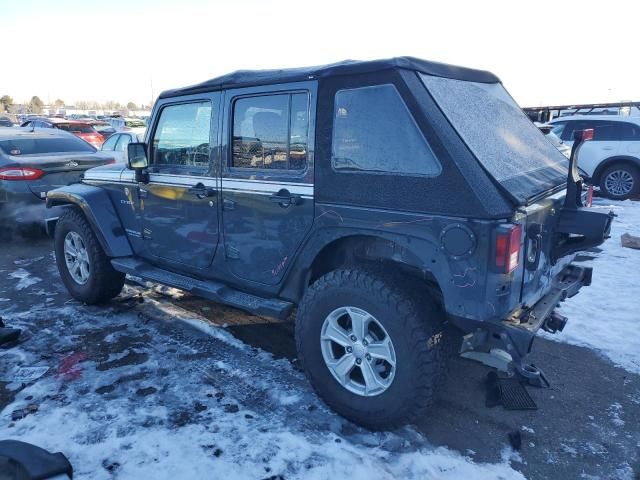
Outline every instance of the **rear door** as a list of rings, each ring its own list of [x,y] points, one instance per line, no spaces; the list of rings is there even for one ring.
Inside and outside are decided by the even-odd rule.
[[[313,222],[313,137],[315,113],[316,85],[313,81],[265,88],[247,88],[227,91],[225,101],[225,128],[223,135],[227,146],[222,178],[223,207],[222,212],[224,243],[226,264],[231,273],[242,279],[271,285],[279,283]]]
[[[218,128],[220,93],[212,93],[189,100],[182,100],[178,103],[164,103],[159,109],[149,143],[149,184],[140,184],[138,189],[145,247],[143,255],[154,262],[184,268],[203,269],[211,264],[218,244],[218,182],[214,164],[211,160],[212,153],[218,148]]]
[[[640,125],[628,122],[620,122],[620,131],[621,147],[617,154],[622,155],[630,155],[638,158],[640,151]]]

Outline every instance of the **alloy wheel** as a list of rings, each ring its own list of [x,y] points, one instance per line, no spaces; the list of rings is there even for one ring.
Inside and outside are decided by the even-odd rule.
[[[396,371],[396,356],[392,340],[383,326],[375,317],[364,310],[351,306],[339,307],[329,314],[324,321],[321,331],[321,347],[323,358],[327,367],[335,379],[345,388],[351,392],[361,396],[373,396],[381,394],[389,388],[393,381]]]
[[[609,194],[617,196],[624,196],[629,194],[634,189],[634,179],[629,171],[622,169],[614,170],[609,173],[605,179],[605,188]]]
[[[81,236],[77,232],[71,231],[67,233],[64,242],[64,256],[66,265],[69,273],[75,282],[81,285],[86,284],[90,276],[90,262],[87,249]]]

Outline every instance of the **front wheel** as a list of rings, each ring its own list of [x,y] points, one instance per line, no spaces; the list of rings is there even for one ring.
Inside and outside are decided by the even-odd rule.
[[[56,225],[54,239],[56,262],[62,280],[72,297],[87,304],[98,304],[109,300],[119,294],[124,284],[125,278],[124,274],[113,269],[109,259],[104,252],[88,222],[81,212],[73,208],[69,208],[62,215]]]
[[[640,173],[637,167],[630,164],[621,163],[610,166],[602,173],[600,186],[601,190],[608,198],[618,200],[625,200],[640,192]]]
[[[300,360],[313,387],[328,405],[341,415],[371,430],[378,430],[394,428],[410,422],[427,411],[433,400],[436,383],[440,374],[441,344],[438,326],[443,323],[436,309],[412,297],[410,288],[402,288],[396,278],[361,270],[343,269],[328,273],[309,287],[300,305],[296,321],[296,341]]]

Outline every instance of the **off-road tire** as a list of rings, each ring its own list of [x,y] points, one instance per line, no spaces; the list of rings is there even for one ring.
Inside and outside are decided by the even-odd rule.
[[[426,414],[433,402],[438,381],[442,374],[443,345],[438,334],[442,329],[442,317],[434,303],[418,300],[397,277],[353,268],[332,271],[316,280],[307,290],[300,304],[296,318],[296,343],[300,361],[312,386],[325,403],[342,416],[370,430],[382,430],[393,429],[414,421],[419,416]],[[373,315],[385,328],[392,340],[397,359],[395,376],[389,388],[378,395],[366,397],[351,392],[341,385],[333,376],[326,365],[321,350],[321,330],[324,320],[331,311],[343,306],[351,306],[363,309]]]
[[[617,163],[606,168],[602,173],[600,177],[600,191],[603,196],[613,200],[624,200],[640,194],[640,169],[630,163]],[[616,194],[608,190],[606,184],[606,180],[609,174],[618,170],[625,171],[630,175],[633,180],[633,187],[631,191],[623,195]]]
[[[77,208],[68,208],[60,217],[55,228],[54,243],[56,262],[62,281],[73,298],[89,305],[104,303],[117,296],[122,290],[125,280],[125,274],[114,269],[84,215]],[[69,231],[74,231],[80,235],[88,253],[90,265],[89,270],[89,279],[84,285],[77,283],[72,277],[68,270],[64,256],[64,243],[66,235]]]

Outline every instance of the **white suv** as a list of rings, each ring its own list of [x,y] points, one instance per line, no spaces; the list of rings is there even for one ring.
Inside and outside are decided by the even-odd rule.
[[[591,183],[600,187],[601,193],[612,199],[625,199],[640,193],[640,118],[632,117],[622,117],[603,115],[578,115],[558,118],[549,122],[552,127],[552,132],[561,138],[565,144],[570,147],[573,142],[573,132],[577,130],[594,129],[594,136],[593,140],[584,144],[579,153],[578,166],[590,179]]]

